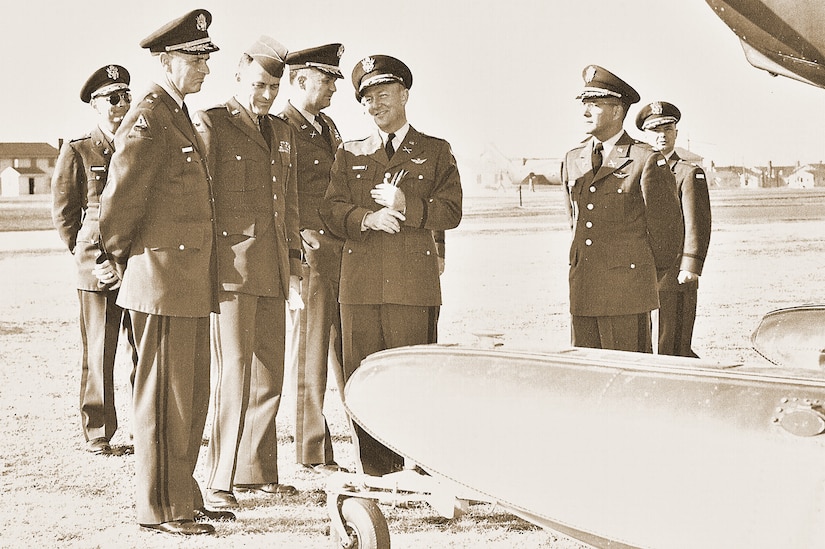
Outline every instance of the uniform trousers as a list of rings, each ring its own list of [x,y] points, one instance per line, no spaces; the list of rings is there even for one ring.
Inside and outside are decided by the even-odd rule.
[[[435,343],[437,314],[438,307],[389,304],[369,305],[353,305],[341,304],[343,338],[344,376],[346,381],[368,355],[386,349],[418,344]],[[360,426],[352,421],[354,444],[357,454],[357,467],[360,472],[370,475],[379,476],[402,469],[404,462],[403,458],[379,442]]]
[[[635,314],[595,317],[572,315],[571,322],[572,345],[579,347],[609,349],[625,351],[652,353],[651,318],[649,312]]]
[[[212,316],[212,349],[214,384],[212,403],[213,409],[213,423],[208,454],[209,479],[207,485],[209,489],[231,491],[234,485],[278,483],[276,416],[279,408],[284,375],[285,320],[285,302],[283,297],[264,297],[236,292],[221,291],[220,296],[220,314]]]
[[[323,409],[329,372],[333,377],[343,398],[343,366],[340,307],[338,301],[341,253],[341,241],[315,233],[316,249],[305,247],[307,262],[303,266],[302,298],[306,309],[291,311],[290,315],[292,330],[290,359],[297,377],[295,440],[297,462],[306,465],[334,462],[334,454],[328,424],[323,414]]]
[[[191,520],[195,509],[204,507],[201,492],[193,475],[197,461],[208,410],[209,394],[209,317],[169,317],[130,311],[137,346],[138,362],[134,388],[134,435],[137,520],[141,524],[155,524],[176,520]]]
[[[80,312],[79,320],[82,344],[80,401],[81,427],[87,441],[100,438],[111,439],[118,427],[118,423],[115,405],[114,376],[114,366],[119,334],[122,329],[129,343],[133,368],[130,374],[130,382],[133,387],[137,359],[130,317],[123,309],[116,304],[118,290],[87,291],[78,289]]]
[[[660,304],[658,326],[659,331],[658,340],[658,354],[698,358],[691,348],[697,305],[698,281],[681,285],[680,291],[660,291],[659,296]]]

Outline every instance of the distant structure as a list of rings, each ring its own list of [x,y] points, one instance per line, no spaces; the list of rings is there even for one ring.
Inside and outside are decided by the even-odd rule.
[[[787,187],[792,188],[801,189],[806,188],[825,187],[825,164],[819,163],[815,164],[806,164],[795,169],[787,178]]]
[[[38,142],[40,143],[0,143],[0,196],[6,197],[49,193],[51,180],[59,150],[48,143]]]
[[[536,177],[535,184],[540,185],[561,185],[560,172],[561,160],[554,158],[508,158],[494,144],[488,144],[478,159],[480,171],[478,175],[478,183],[484,187],[496,189],[516,188],[520,185],[526,185],[526,179],[530,173],[534,173]]]

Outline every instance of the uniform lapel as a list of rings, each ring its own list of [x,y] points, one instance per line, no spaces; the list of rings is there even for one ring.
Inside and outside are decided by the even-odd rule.
[[[304,117],[292,104],[288,102],[285,109],[287,116],[299,137],[308,142],[316,146],[325,150],[330,149],[320,132],[315,128],[313,124]],[[332,130],[332,126],[327,118],[325,119]],[[335,148],[338,147],[336,142]]]
[[[601,181],[614,172],[623,168],[633,160],[629,158],[630,148],[633,141],[627,133],[623,132],[622,136],[618,140],[613,147],[608,156],[604,160],[602,166],[593,178],[593,182]]]
[[[412,159],[420,160],[421,144],[421,135],[411,126],[410,126],[403,140],[391,159],[388,160],[388,169],[408,162]]]
[[[225,104],[230,115],[229,119],[236,128],[247,136],[264,150],[269,150],[264,138],[255,121],[252,120],[249,114],[234,97]]]

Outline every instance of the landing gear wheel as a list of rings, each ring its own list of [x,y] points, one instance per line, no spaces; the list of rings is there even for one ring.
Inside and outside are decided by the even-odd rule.
[[[348,545],[343,545],[338,532],[333,528],[332,537],[336,547],[343,547],[355,549],[390,549],[390,536],[386,520],[375,501],[349,497],[343,500],[341,506],[341,517],[352,542]]]

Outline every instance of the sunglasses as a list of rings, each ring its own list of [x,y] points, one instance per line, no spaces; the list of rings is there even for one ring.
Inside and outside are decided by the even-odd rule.
[[[124,91],[122,92],[115,92],[106,96],[111,105],[115,106],[120,103],[121,99],[127,103],[131,103],[131,93],[128,91]]]

